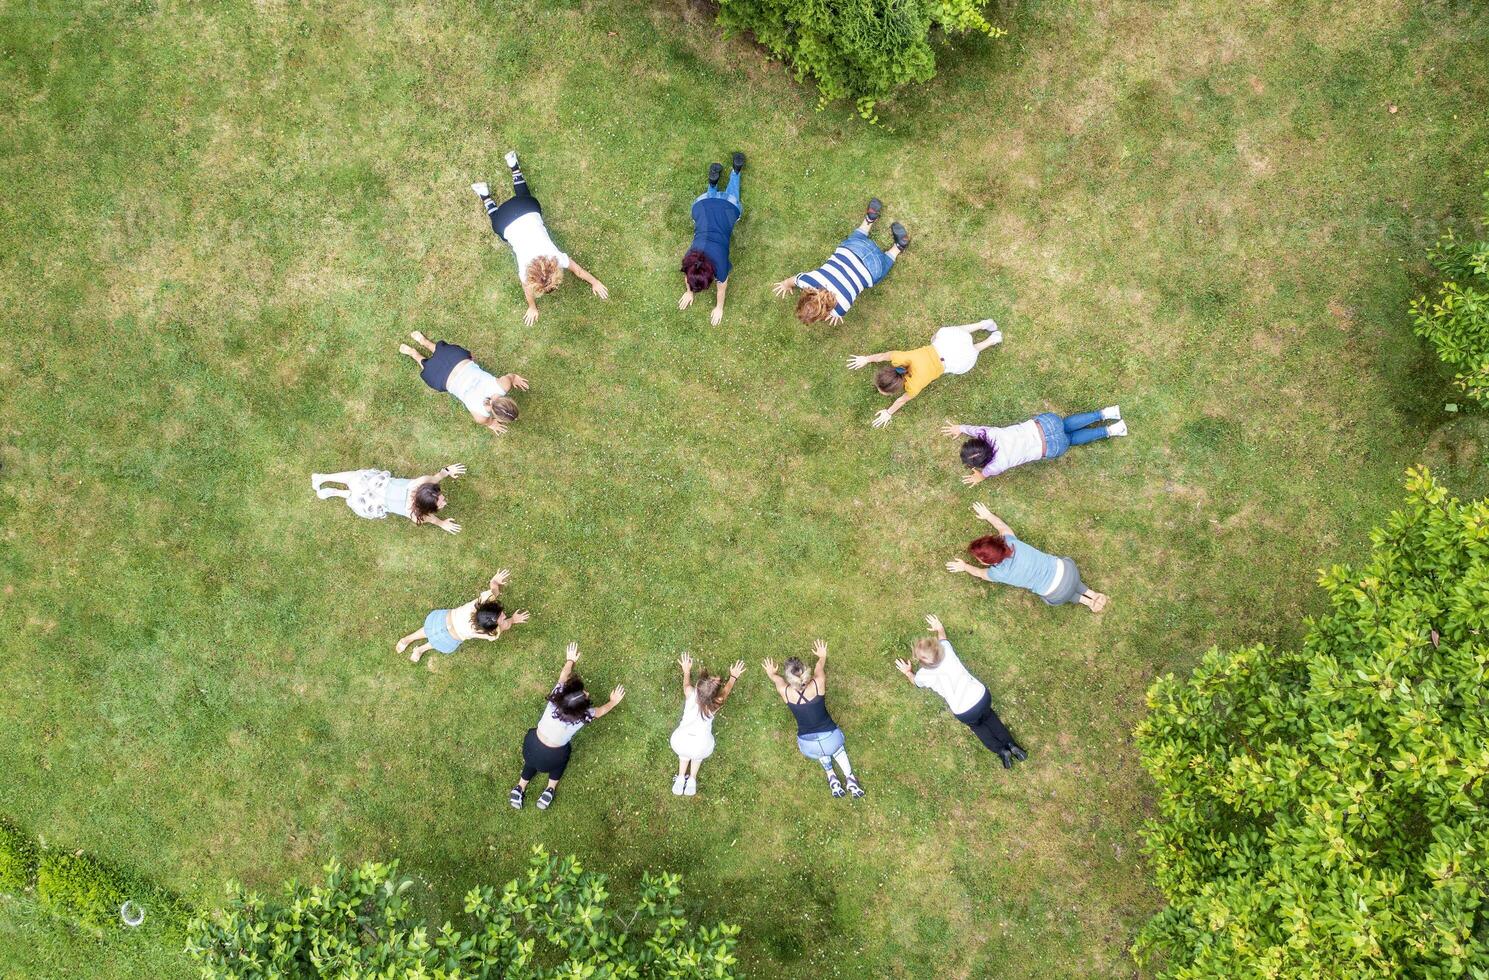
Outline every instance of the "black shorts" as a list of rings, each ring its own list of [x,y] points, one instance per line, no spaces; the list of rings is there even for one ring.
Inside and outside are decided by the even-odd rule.
[[[531,213],[541,213],[541,206],[537,199],[529,195],[520,195],[509,199],[501,204],[491,216],[493,230],[505,241],[505,231],[510,224],[517,219]]]
[[[522,748],[523,767],[524,778],[530,778],[537,773],[547,773],[553,781],[561,778],[569,761],[572,750],[572,743],[556,748],[544,744],[538,737],[534,727],[526,733]]]
[[[441,341],[436,342],[435,351],[424,360],[420,375],[426,385],[437,392],[447,391],[446,385],[451,372],[459,363],[472,358],[471,353],[463,347]]]

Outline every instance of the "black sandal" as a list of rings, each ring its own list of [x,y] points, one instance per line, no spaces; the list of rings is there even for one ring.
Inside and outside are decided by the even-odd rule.
[[[549,787],[544,789],[537,801],[537,808],[540,810],[546,810],[551,804],[555,795],[553,788]]]
[[[509,803],[512,808],[521,810],[524,804],[524,791],[522,787],[514,786],[509,793]]]
[[[907,248],[910,243],[910,239],[906,228],[901,224],[896,222],[891,225],[891,231],[895,245],[899,247],[902,251]]]
[[[877,221],[882,212],[882,202],[876,196],[869,201],[865,214],[865,220],[871,224]]]

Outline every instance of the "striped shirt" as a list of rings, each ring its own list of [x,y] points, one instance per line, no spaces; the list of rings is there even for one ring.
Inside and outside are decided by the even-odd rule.
[[[844,246],[839,246],[828,260],[818,269],[797,275],[796,280],[798,285],[805,288],[829,289],[839,299],[833,311],[840,317],[845,315],[861,292],[874,283],[870,272],[861,260]]]

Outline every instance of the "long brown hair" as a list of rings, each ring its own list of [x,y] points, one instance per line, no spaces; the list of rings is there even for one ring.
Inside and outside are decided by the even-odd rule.
[[[532,288],[535,294],[541,295],[553,291],[562,283],[563,271],[556,259],[550,256],[541,256],[530,261],[526,275],[527,284]]]
[[[705,671],[695,685],[695,694],[701,715],[705,718],[711,718],[722,705],[722,679]]]
[[[825,321],[836,308],[837,298],[830,290],[810,287],[804,287],[797,302],[795,312],[798,319],[805,324]]]

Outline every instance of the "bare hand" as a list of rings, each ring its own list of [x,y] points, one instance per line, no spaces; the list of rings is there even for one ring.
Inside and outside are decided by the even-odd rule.
[[[959,573],[964,572],[971,573],[975,573],[975,569],[965,561],[960,559],[950,561],[946,563],[946,570],[951,573]]]
[[[812,651],[817,658],[825,658],[828,654],[828,648],[823,639],[816,639],[813,644]]]
[[[577,642],[571,642],[567,645],[566,652],[566,660],[570,663],[576,663],[580,658],[579,647]]]
[[[952,437],[961,437],[961,426],[949,419],[945,420],[940,430],[941,434]]]
[[[911,664],[907,661],[903,659],[896,659],[894,663],[897,669],[908,678],[913,679],[913,670]]]
[[[618,685],[612,690],[609,701],[613,704],[617,704],[622,701],[625,695],[625,689],[623,685]]]
[[[539,316],[539,312],[536,306],[529,306],[524,316],[523,321],[525,326],[531,326],[535,323]]]
[[[496,435],[502,435],[507,431],[507,427],[505,423],[495,418],[490,418],[485,425]]]
[[[987,478],[979,471],[975,471],[965,475],[961,478],[961,482],[965,485],[970,486],[974,486]]]
[[[937,616],[930,614],[924,618],[931,631],[944,638],[945,634],[944,626]]]
[[[996,516],[983,502],[978,502],[973,505],[973,511],[974,515],[985,522],[992,523],[996,520]]]
[[[458,478],[462,476],[466,473],[466,467],[462,464],[451,464],[444,468],[444,472],[451,478]]]
[[[592,285],[592,292],[598,297],[603,300],[608,300],[608,288],[601,282],[597,280]]]
[[[887,409],[878,411],[871,423],[874,428],[881,428],[887,425],[891,420],[894,414]]]
[[[848,369],[857,370],[871,363],[871,357],[864,355],[854,355],[849,358],[847,362]]]
[[[513,614],[510,621],[513,626],[527,622],[530,618],[530,613],[525,610],[520,610]]]
[[[777,664],[772,658],[766,657],[761,662],[762,669],[769,675],[775,675],[777,671]]]
[[[690,307],[694,299],[694,294],[691,290],[687,290],[678,301],[678,310],[684,310]]]
[[[712,311],[710,317],[710,324],[717,327],[721,322],[723,317],[723,308],[716,306]]]
[[[446,520],[441,525],[444,530],[451,534],[459,534],[463,527],[457,522]]]
[[[515,374],[511,374],[511,387],[525,391],[529,389],[529,381],[522,376]]]
[[[510,579],[512,573],[507,569],[501,569],[494,575],[490,581],[490,587],[495,590],[505,586]]]
[[[834,311],[828,315],[827,320],[828,323],[835,326],[840,325],[843,321],[843,317]]]
[[[773,284],[773,292],[776,297],[784,297],[790,294],[795,288],[795,284],[793,279],[787,279]]]
[[[731,678],[737,680],[747,668],[745,663],[742,659],[735,662],[730,669],[729,673]]]
[[[691,655],[687,652],[683,652],[678,659],[678,665],[685,670],[689,670],[692,668],[693,662]]]

